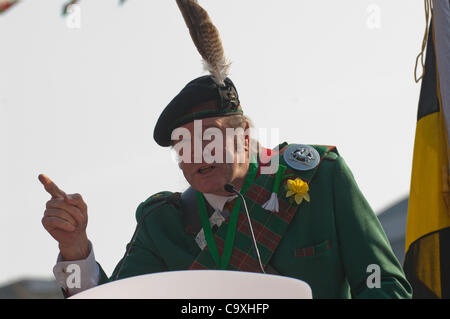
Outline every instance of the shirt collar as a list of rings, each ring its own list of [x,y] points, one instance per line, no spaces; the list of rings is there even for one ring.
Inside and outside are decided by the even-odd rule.
[[[236,198],[237,196],[238,195],[226,196],[219,195],[207,193],[203,193],[203,194],[205,198],[208,202],[214,209],[215,210],[223,211],[223,209],[226,203]]]

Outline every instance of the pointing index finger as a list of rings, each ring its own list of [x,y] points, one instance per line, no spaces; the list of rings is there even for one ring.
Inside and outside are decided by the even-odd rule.
[[[44,174],[40,174],[38,177],[39,180],[43,185],[46,191],[55,198],[66,198],[67,196],[64,191],[60,190],[56,184],[48,177]]]

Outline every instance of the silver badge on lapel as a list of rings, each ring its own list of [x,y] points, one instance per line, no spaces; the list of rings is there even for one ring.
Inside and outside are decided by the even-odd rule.
[[[286,150],[284,151],[283,156],[285,161],[292,169],[296,170],[305,171],[310,170],[314,168],[319,164],[320,160],[320,155],[317,150],[312,147],[307,145],[297,144],[293,144],[288,146]]]

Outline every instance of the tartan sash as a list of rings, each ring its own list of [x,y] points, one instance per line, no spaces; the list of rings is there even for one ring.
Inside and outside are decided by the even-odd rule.
[[[274,179],[274,174],[259,174],[244,196],[246,201],[263,266],[266,267],[277,248],[280,241],[286,232],[290,223],[298,210],[303,205],[305,205],[305,200],[299,205],[286,198],[284,187],[280,187],[278,194],[279,204],[279,212],[275,213],[265,210],[262,206],[271,196]],[[237,225],[236,235],[231,257],[227,270],[237,270],[251,272],[260,272],[256,255],[255,255],[247,220],[244,209],[242,204],[239,214]],[[190,270],[209,269],[216,269],[217,267],[207,246],[199,254],[189,268]],[[309,171],[300,172],[287,168],[282,179],[282,185],[287,179],[292,178],[300,177],[309,184],[319,166]],[[213,236],[220,254],[223,255],[225,240],[228,228],[228,220],[225,220]],[[288,145],[284,143],[279,146],[280,152],[272,156],[279,156],[279,160],[280,164],[286,165],[281,155]],[[323,149],[317,149],[322,158],[323,153],[325,153]]]

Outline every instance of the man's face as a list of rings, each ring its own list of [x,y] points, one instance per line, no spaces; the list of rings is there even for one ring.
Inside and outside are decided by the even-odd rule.
[[[214,117],[187,123],[179,128],[189,130],[190,139],[184,136],[174,140],[173,145],[181,159],[179,166],[181,168],[186,179],[193,188],[203,193],[211,193],[219,195],[231,195],[222,188],[227,183],[231,183],[239,189],[244,181],[248,168],[248,161],[249,139],[248,135],[236,137],[230,133],[235,131],[227,123],[226,118],[222,117]],[[236,150],[238,144],[237,139],[242,143],[241,149],[245,152],[238,153]],[[179,150],[183,144],[182,151]]]

